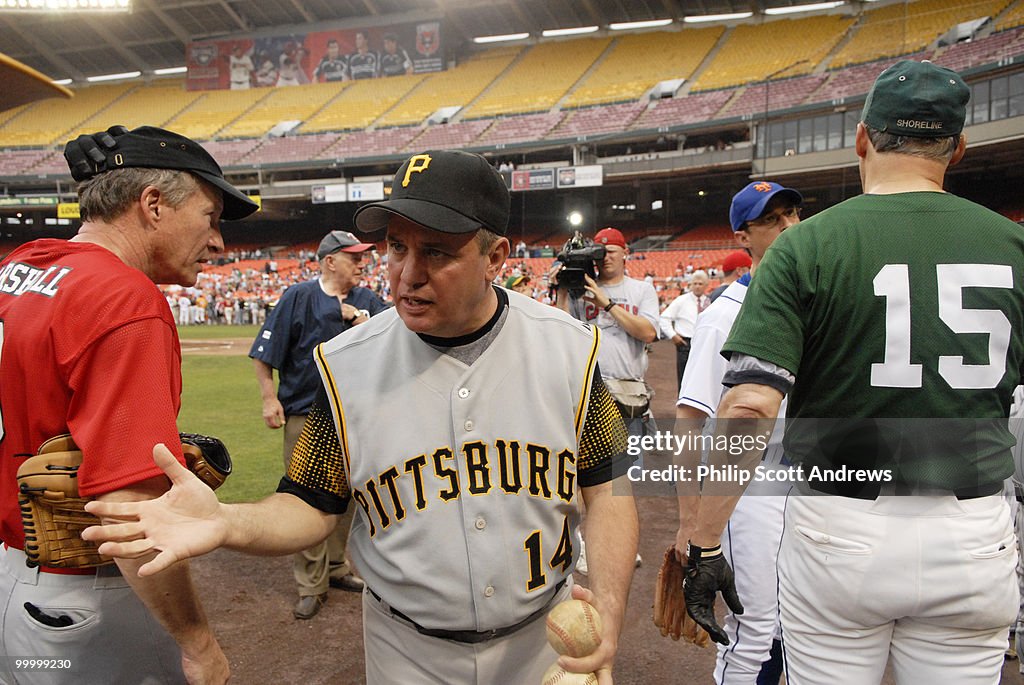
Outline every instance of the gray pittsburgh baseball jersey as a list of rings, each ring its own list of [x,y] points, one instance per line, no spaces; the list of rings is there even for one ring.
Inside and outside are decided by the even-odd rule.
[[[469,365],[429,344],[405,327],[393,309],[317,348],[315,355],[327,391],[336,444],[323,437],[324,411],[313,408],[292,464],[281,488],[328,512],[350,497],[359,505],[349,542],[352,559],[370,588],[387,603],[424,627],[438,629],[483,631],[512,625],[544,606],[575,565],[578,488],[611,479],[611,462],[625,447],[625,429],[610,397],[595,373],[599,336],[596,329],[526,297],[509,292],[507,310],[497,333],[479,357]]]

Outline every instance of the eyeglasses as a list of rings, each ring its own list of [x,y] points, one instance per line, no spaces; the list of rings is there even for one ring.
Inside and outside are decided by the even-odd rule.
[[[782,223],[783,219],[787,219],[791,220],[799,218],[803,208],[794,206],[786,208],[772,214],[745,222],[749,227],[760,228],[772,228]]]

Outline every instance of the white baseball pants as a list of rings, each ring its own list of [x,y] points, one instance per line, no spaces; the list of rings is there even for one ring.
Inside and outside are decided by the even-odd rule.
[[[788,498],[783,539],[779,559],[779,599],[787,682],[791,685],[815,685],[842,682],[846,685],[878,685],[889,659],[898,684],[905,685],[928,683],[956,683],[960,685],[994,685],[999,682],[1008,628],[1015,619],[1019,599],[1015,571],[1017,551],[1006,499],[1000,495],[961,500],[951,497],[884,496],[872,501],[830,496],[792,495]]]

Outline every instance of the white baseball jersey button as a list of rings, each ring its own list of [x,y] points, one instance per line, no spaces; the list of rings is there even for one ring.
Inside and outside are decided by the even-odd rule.
[[[487,525],[485,520],[482,516],[476,519],[475,525],[478,530],[483,530]]]
[[[474,424],[472,420],[467,420],[464,425],[465,430],[468,432],[473,430],[474,426]]]
[[[484,595],[489,598],[493,596],[495,591],[493,587],[491,586],[487,586],[484,591]]]
[[[460,388],[458,391],[458,396],[463,399],[464,399],[468,398],[470,394],[470,390],[467,388]]]

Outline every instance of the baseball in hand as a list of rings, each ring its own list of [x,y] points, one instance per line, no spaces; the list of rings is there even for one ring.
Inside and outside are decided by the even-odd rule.
[[[592,605],[581,600],[572,599],[557,604],[548,614],[546,624],[548,642],[557,653],[575,658],[584,657],[593,653],[600,645],[603,625],[600,615]],[[556,681],[570,683],[576,681]]]
[[[542,685],[597,685],[598,679],[594,673],[587,673],[587,674],[568,672],[561,668],[556,662],[549,667],[545,673],[542,680]]]

